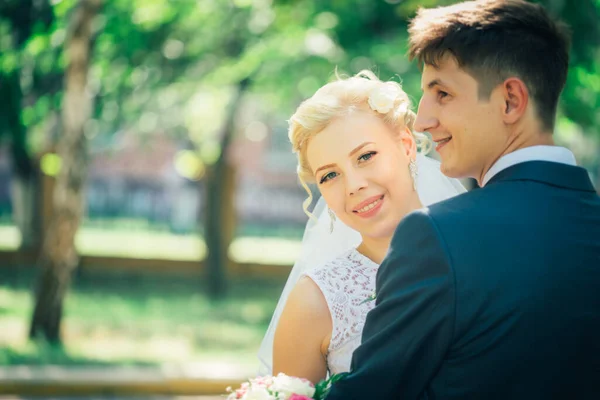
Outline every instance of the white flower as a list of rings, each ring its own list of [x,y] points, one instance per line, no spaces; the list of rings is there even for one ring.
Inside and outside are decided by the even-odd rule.
[[[370,93],[368,100],[369,105],[373,110],[378,112],[384,114],[388,113],[392,108],[397,97],[399,93],[399,89],[393,85],[384,85],[383,87],[374,89]]]
[[[294,377],[290,377],[281,373],[274,378],[273,385],[269,389],[272,391],[284,394],[286,398],[294,394],[302,395],[311,397],[315,394],[315,389],[309,381]]]
[[[242,400],[276,400],[276,397],[273,396],[268,392],[266,388],[253,386],[243,395]]]

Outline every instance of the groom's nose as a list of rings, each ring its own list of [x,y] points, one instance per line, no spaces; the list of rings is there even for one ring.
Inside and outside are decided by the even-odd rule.
[[[414,130],[418,132],[427,132],[431,130],[436,127],[439,123],[437,118],[434,114],[432,105],[428,102],[424,95],[420,101],[414,125]]]

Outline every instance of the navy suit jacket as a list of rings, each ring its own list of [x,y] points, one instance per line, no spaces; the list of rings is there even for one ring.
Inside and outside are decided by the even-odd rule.
[[[407,215],[397,228],[388,254],[378,271],[376,307],[368,314],[360,346],[353,355],[351,375],[333,386],[327,399],[600,399],[600,201],[586,171],[582,168],[544,161],[530,161],[510,167],[500,172],[484,187]]]

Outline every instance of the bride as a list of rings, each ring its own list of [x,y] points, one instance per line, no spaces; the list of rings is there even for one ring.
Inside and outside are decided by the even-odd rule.
[[[301,254],[289,277],[259,351],[261,374],[276,374],[280,372],[317,382],[331,373],[349,372],[352,353],[359,345],[367,313],[375,306],[374,295],[377,269],[386,254],[396,227],[402,218],[411,211],[464,192],[460,182],[442,176],[437,162],[423,155],[432,147],[426,136],[412,131],[414,117],[408,97],[398,83],[380,81],[371,71],[363,71],[353,77],[338,80],[322,87],[312,97],[301,104],[290,120],[289,136],[298,159],[299,180],[310,195],[303,207],[310,218],[304,236]],[[312,215],[306,210],[312,199],[307,183],[315,183],[322,195]]]

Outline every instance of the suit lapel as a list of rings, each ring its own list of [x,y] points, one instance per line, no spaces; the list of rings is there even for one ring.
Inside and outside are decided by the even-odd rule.
[[[544,161],[530,161],[518,164],[501,171],[490,180],[486,186],[505,181],[527,180],[534,181],[578,191],[596,192],[587,171],[583,168],[576,166],[572,166],[560,163]]]

